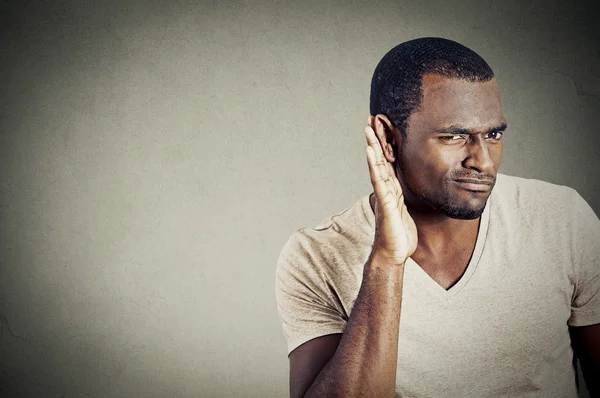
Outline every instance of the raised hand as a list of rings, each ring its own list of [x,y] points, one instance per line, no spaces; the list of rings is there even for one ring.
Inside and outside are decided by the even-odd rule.
[[[376,124],[382,122],[370,115],[367,125],[364,130],[368,145],[366,148],[370,177],[376,198],[375,211],[376,224],[374,241],[371,256],[391,264],[404,265],[405,261],[413,254],[417,246],[417,230],[414,221],[408,212],[405,204],[402,189],[391,164],[384,155],[383,150],[386,144],[385,136],[378,138],[375,132]],[[384,126],[380,126],[382,131]]]

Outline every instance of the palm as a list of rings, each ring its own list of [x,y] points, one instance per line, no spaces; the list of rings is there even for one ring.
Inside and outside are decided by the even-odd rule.
[[[364,129],[367,141],[367,159],[371,181],[376,198],[375,212],[376,220],[376,230],[373,251],[377,250],[379,254],[398,264],[403,264],[410,255],[416,250],[417,242],[417,231],[416,226],[406,207],[402,190],[391,164],[385,157],[379,140],[376,135],[372,126],[373,118],[369,117],[369,124]]]

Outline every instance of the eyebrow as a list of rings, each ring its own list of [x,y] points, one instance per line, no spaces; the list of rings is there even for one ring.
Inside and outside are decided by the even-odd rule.
[[[453,125],[448,127],[440,129],[434,130],[432,134],[438,134],[459,135],[466,135],[479,134],[468,130],[457,125]],[[483,132],[484,134],[488,133],[497,132],[501,132],[507,129],[507,123],[502,123],[495,127],[489,129]]]

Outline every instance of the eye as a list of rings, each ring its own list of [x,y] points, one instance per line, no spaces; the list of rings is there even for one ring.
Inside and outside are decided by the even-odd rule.
[[[451,142],[456,142],[461,140],[465,138],[463,135],[449,135],[447,136],[441,136],[440,139],[444,141]]]
[[[503,132],[502,132],[496,131],[498,132],[489,132],[486,137],[496,141],[500,141],[503,135]]]

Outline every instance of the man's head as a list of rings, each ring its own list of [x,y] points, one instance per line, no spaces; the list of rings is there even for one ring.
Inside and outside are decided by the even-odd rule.
[[[501,136],[506,124],[502,111],[498,87],[491,69],[481,57],[471,50],[455,42],[439,38],[422,38],[400,44],[385,55],[376,68],[371,85],[371,113],[376,119],[375,129],[384,147],[385,156],[396,165],[398,176],[408,204],[415,208],[430,209],[458,219],[475,219],[482,213],[494,183],[502,154]]]

